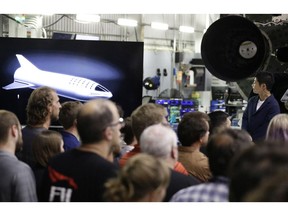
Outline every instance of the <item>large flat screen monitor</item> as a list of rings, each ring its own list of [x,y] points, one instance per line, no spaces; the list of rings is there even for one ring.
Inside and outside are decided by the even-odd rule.
[[[0,109],[6,109],[16,113],[22,125],[26,123],[26,114],[25,110],[29,96],[34,89],[40,86],[49,86],[55,89],[60,97],[60,102],[71,100],[78,100],[84,102],[90,99],[99,97],[108,98],[118,104],[123,108],[126,117],[138,106],[142,103],[143,57],[143,42],[99,41],[71,40],[36,39],[18,38],[0,38]]]

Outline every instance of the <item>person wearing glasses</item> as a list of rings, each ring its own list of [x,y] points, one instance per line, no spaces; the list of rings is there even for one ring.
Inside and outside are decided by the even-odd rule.
[[[120,130],[123,125],[123,120],[120,116],[114,103],[107,99],[95,99],[85,103],[80,110],[77,117],[77,128],[81,142],[81,146],[67,151],[52,158],[49,162],[43,178],[42,197],[41,201],[81,202],[99,202],[104,201],[103,196],[105,189],[104,185],[107,180],[117,175],[118,168],[108,159],[114,147],[120,144],[121,140],[121,134]]]
[[[268,72],[260,72],[255,75],[254,81],[252,85],[253,91],[257,95],[250,98],[248,102],[247,106],[243,114],[242,121],[242,129],[245,129],[251,136],[254,142],[264,140],[266,135],[267,130],[270,120],[276,115],[280,113],[280,109],[279,104],[271,92],[271,90],[274,84],[274,77],[272,73]]]

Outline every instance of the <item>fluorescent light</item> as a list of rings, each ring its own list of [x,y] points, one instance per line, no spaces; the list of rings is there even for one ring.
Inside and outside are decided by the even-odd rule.
[[[127,26],[135,27],[137,26],[137,22],[136,20],[121,18],[119,18],[117,22],[118,25]]]
[[[194,28],[189,26],[180,26],[179,29],[180,32],[190,33],[194,33]]]
[[[168,26],[169,28],[168,24],[164,23],[154,22],[152,22],[151,25],[152,28],[162,30],[168,30]]]
[[[77,13],[76,18],[78,21],[91,22],[100,22],[100,17],[99,15],[91,14],[78,14]]]
[[[19,22],[19,23],[23,23],[25,20],[25,16],[21,15],[23,16],[15,16],[15,20]]]

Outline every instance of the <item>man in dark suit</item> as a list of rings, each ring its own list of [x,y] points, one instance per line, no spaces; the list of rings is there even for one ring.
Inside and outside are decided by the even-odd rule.
[[[270,121],[274,116],[280,113],[280,110],[278,102],[275,98],[271,92],[274,82],[274,77],[272,73],[266,72],[259,72],[255,77],[252,85],[253,91],[257,95],[250,98],[248,102],[247,106],[243,114],[242,121],[242,128],[249,132],[254,142],[258,140],[264,139],[266,134],[267,128]]]

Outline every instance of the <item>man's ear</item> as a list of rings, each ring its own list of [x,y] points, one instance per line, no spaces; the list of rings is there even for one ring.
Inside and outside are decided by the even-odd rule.
[[[19,130],[17,126],[18,125],[12,125],[11,128],[11,135],[14,137],[18,136],[16,135],[19,134]]]
[[[170,155],[171,153],[171,158],[175,159],[173,160],[178,160],[178,151],[177,147],[173,147],[171,150],[171,151]]]
[[[111,127],[107,127],[103,132],[103,137],[108,140],[109,140],[109,141],[113,139],[113,132]]]
[[[262,85],[261,83],[261,88],[265,90],[267,90],[267,87],[265,83],[263,83]]]
[[[47,108],[48,109],[48,113],[52,113],[53,108],[52,105],[53,104],[49,104]]]
[[[73,122],[73,124],[76,128],[77,124],[77,120],[76,118]]]

